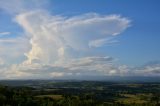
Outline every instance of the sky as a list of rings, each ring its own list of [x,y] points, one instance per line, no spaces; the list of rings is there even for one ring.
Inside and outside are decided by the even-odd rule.
[[[0,0],[0,79],[41,79],[64,78],[80,78],[84,79],[88,77],[93,77],[95,78],[113,76],[151,76],[155,77],[160,76],[160,51],[159,47],[160,43],[160,17],[159,8],[160,0],[100,0],[102,1],[94,0]]]

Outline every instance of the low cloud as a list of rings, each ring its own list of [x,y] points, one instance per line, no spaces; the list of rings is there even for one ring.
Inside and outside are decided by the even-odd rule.
[[[27,64],[13,65],[10,70],[12,70],[7,72],[6,71],[7,78],[37,78],[34,76],[38,76],[38,78],[49,78],[64,77],[82,76],[80,77],[87,76],[110,76],[115,75],[126,74],[120,69],[126,69],[124,68],[119,68],[119,67],[114,65],[114,61],[116,61],[111,57],[97,57],[93,56],[95,57],[86,57],[74,59],[72,59],[69,61],[68,62],[64,61],[63,62],[51,65],[39,64],[35,63],[31,64]]]
[[[0,58],[0,66],[4,65],[4,60]]]
[[[154,75],[159,76],[160,76],[160,63],[158,62],[156,63],[150,63],[143,66],[139,67],[134,70],[134,74],[141,76],[156,76]]]
[[[97,57],[93,56],[95,57],[86,57],[75,59],[71,59],[71,60],[67,62],[63,62],[51,65],[44,65],[46,64],[41,65],[36,63],[32,64],[25,64],[13,65],[10,69],[10,71],[5,71],[4,75],[5,75],[6,78],[13,79],[25,79],[29,78],[32,79],[36,79],[43,78],[41,79],[59,78],[70,78],[68,79],[76,78],[74,79],[78,78],[87,79],[87,76],[94,76],[94,78],[97,78],[111,76],[132,76],[130,77],[139,76],[160,76],[160,64],[156,63],[158,64],[144,66],[138,67],[129,67],[126,65],[115,65],[116,61],[114,58],[110,57]]]

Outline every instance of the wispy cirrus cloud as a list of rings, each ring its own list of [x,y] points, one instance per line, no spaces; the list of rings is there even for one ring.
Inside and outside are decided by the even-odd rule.
[[[0,32],[0,37],[3,36],[12,34],[9,32]]]
[[[91,41],[90,41],[88,45],[90,46],[88,47],[101,47],[101,46],[114,44],[120,42],[116,40],[115,41],[114,37],[110,37],[112,38],[107,38],[99,39]]]
[[[0,0],[0,9],[2,9],[9,13],[9,14],[16,15],[14,14],[19,14],[25,12],[34,10],[39,9],[43,9],[48,8],[49,4],[50,1],[48,0]]]

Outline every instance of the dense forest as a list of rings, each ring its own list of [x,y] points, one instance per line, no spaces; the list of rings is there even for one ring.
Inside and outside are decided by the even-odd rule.
[[[120,83],[110,82],[90,81],[58,81],[38,81],[36,82],[32,81],[24,83],[22,82],[12,82],[12,83],[3,81],[5,82],[0,82],[0,106],[160,106],[160,83]]]

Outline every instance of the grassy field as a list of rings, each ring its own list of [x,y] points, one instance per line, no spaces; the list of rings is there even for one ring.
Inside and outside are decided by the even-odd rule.
[[[122,98],[120,98],[116,101],[126,104],[134,103],[139,104],[147,103],[149,98],[151,98],[151,95],[150,94],[146,95],[148,94],[135,94],[137,95],[133,94],[121,94]]]

